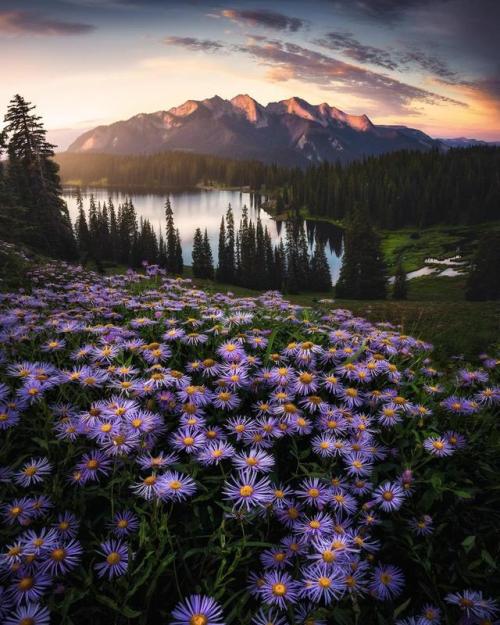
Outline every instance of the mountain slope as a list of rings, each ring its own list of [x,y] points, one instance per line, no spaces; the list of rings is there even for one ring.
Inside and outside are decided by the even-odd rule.
[[[378,126],[372,123],[366,115],[350,115],[328,104],[312,105],[297,97],[263,106],[248,95],[239,95],[231,100],[225,100],[217,96],[200,101],[190,100],[167,111],[136,115],[128,120],[98,127],[83,134],[67,148],[69,152],[91,153],[142,154],[171,150],[182,150],[234,158],[255,159],[287,165],[304,165],[326,161],[333,162],[337,161],[346,162],[365,156],[376,155],[400,149],[427,150],[442,145],[421,131],[401,126]]]

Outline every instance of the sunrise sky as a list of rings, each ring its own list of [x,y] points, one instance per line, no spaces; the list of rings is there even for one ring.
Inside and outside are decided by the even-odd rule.
[[[299,96],[314,104],[325,101],[352,114],[366,113],[375,123],[411,125],[439,138],[461,136],[500,141],[500,48],[499,44],[500,2],[496,0],[284,0],[280,1],[126,0],[0,0],[0,111],[2,116],[11,97],[18,92],[36,104],[50,131],[49,138],[63,148],[86,129],[145,112],[167,109],[190,99],[203,99],[217,94],[228,99],[239,93],[247,93],[262,103]]]

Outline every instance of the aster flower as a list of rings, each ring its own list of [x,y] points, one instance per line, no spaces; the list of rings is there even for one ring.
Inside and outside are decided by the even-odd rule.
[[[19,606],[11,613],[11,615],[4,620],[4,625],[49,625],[50,621],[50,614],[47,608],[42,606],[39,603],[29,602],[27,604]]]
[[[282,569],[291,564],[291,553],[287,549],[276,547],[263,551],[260,555],[260,559],[262,566],[266,569],[270,569],[275,568]]]
[[[233,457],[235,452],[234,447],[230,444],[224,441],[216,441],[208,444],[198,456],[198,460],[203,464],[208,466],[211,465],[218,465],[222,460]]]
[[[119,537],[124,537],[136,532],[139,527],[139,519],[136,514],[129,510],[124,510],[124,511],[115,513],[112,520],[108,525],[115,535]]]
[[[8,590],[11,596],[16,603],[26,602],[24,603],[38,602],[50,586],[51,580],[49,576],[40,572],[32,574],[25,573],[21,570],[20,572],[15,574],[13,578],[12,583]]]
[[[98,553],[105,558],[103,562],[99,562],[94,566],[100,578],[105,577],[111,579],[114,577],[121,576],[125,574],[128,568],[128,549],[127,545],[119,540],[110,539],[101,544]]]
[[[241,471],[247,470],[256,472],[269,473],[273,468],[275,461],[273,456],[261,450],[252,447],[249,451],[236,454],[232,459],[234,466]]]
[[[386,481],[374,491],[374,502],[378,504],[383,510],[388,512],[398,510],[401,506],[404,500],[404,492],[399,484]]]
[[[294,528],[297,534],[301,535],[310,540],[316,539],[332,533],[333,529],[333,522],[332,518],[328,513],[320,512],[312,516],[307,516],[302,520],[298,521],[294,524]]]
[[[402,592],[404,585],[404,577],[402,572],[398,567],[391,565],[384,565],[380,564],[375,567],[371,577],[370,590],[377,599],[384,600],[392,599],[397,596]]]
[[[222,609],[220,605],[215,600],[210,597],[202,595],[192,595],[178,604],[172,612],[170,625],[224,625]]]
[[[259,594],[267,605],[275,605],[284,610],[288,604],[292,604],[297,602],[299,595],[300,586],[298,582],[293,579],[287,572],[273,570],[263,574],[263,582],[259,589]]]
[[[17,522],[22,525],[27,524],[34,515],[33,504],[33,499],[25,497],[19,499],[15,499],[10,503],[2,505],[0,509],[3,517],[6,522],[11,525]]]
[[[441,622],[441,610],[438,608],[430,604],[426,604],[423,608],[419,620],[419,625],[439,625]]]
[[[178,472],[168,471],[159,477],[158,480],[157,491],[160,498],[164,500],[182,501],[191,496],[196,492],[196,484],[193,479]]]
[[[295,491],[295,495],[304,502],[317,508],[321,508],[329,501],[331,492],[319,478],[308,478],[301,483],[301,488]]]
[[[62,542],[51,546],[46,555],[46,560],[43,566],[43,571],[52,576],[60,575],[64,575],[75,568],[80,561],[83,550],[80,543],[74,539],[67,542]]]
[[[17,483],[25,487],[42,482],[45,477],[50,474],[52,468],[47,458],[33,458],[24,464],[19,471],[16,472],[14,478]]]
[[[76,537],[78,531],[79,525],[79,521],[76,515],[71,512],[67,511],[66,512],[59,514],[56,521],[52,526],[56,531],[59,536],[66,539]]]
[[[175,432],[172,437],[172,444],[174,448],[180,451],[184,451],[189,454],[199,452],[205,444],[205,435],[200,431],[190,427],[184,427]]]
[[[231,481],[226,481],[223,490],[224,498],[233,502],[234,508],[249,510],[254,507],[259,506],[264,506],[270,503],[273,497],[273,491],[270,484],[269,479],[265,477],[258,480],[257,473],[247,470],[232,476]]]
[[[467,589],[460,592],[448,594],[445,598],[446,602],[452,605],[456,605],[465,613],[467,617],[474,617],[478,619],[489,619],[497,614],[499,610],[497,603],[494,600],[483,598],[482,592]]]
[[[325,605],[329,605],[332,601],[340,598],[344,591],[344,585],[342,569],[325,564],[319,563],[313,565],[302,571],[302,579],[303,587],[301,591],[301,596],[306,597],[316,603],[320,603],[322,601]]]
[[[409,525],[412,530],[415,534],[420,536],[424,536],[432,534],[434,530],[432,517],[428,515],[424,515],[420,517],[415,517],[409,520]]]
[[[452,455],[454,452],[454,450],[447,439],[439,436],[432,437],[428,437],[424,442],[423,446],[430,454],[438,457],[442,457]]]
[[[57,543],[58,537],[56,530],[54,529],[41,528],[40,530],[27,530],[21,537],[21,541],[24,553],[31,555],[38,555],[41,553],[51,550],[56,543]]]
[[[264,609],[260,609],[258,613],[254,616],[251,622],[252,625],[289,625],[288,620],[277,611],[273,610],[265,611]]]

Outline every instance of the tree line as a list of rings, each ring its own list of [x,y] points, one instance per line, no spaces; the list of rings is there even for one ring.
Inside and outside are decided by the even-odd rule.
[[[219,259],[215,277],[218,282],[234,284],[248,288],[261,290],[276,289],[291,293],[302,291],[313,291],[326,292],[332,289],[332,281],[323,243],[316,238],[314,249],[310,254],[302,220],[292,219],[287,222],[285,243],[281,239],[278,245],[273,246],[267,227],[263,227],[260,217],[254,223],[248,216],[247,207],[243,209],[239,227],[235,229],[233,212],[230,205],[221,220],[218,245]]]
[[[345,164],[325,163],[302,169],[267,165],[258,161],[247,161],[181,152],[167,152],[153,155],[57,154],[65,181],[76,181],[84,186],[93,184],[118,187],[181,188],[209,185],[247,186],[258,193],[273,197],[277,212],[304,209],[312,215],[343,221],[354,204],[366,204],[373,223],[379,228],[394,229],[407,226],[423,228],[439,224],[467,225],[500,218],[500,147],[473,147],[438,151],[399,151]]]
[[[454,224],[467,225],[500,218],[500,147],[475,147],[464,149],[452,149],[444,153],[434,150],[427,152],[400,151],[366,159],[345,165],[326,163],[303,170],[291,170],[289,179],[277,196],[277,210],[286,209],[290,206],[304,208],[312,214],[340,221],[345,219],[351,207],[357,204],[365,205],[373,222],[380,228],[395,229],[407,226],[422,228],[440,224]]]
[[[168,197],[165,206],[165,236],[161,232],[158,236],[148,219],[138,218],[132,200],[128,199],[116,207],[110,196],[107,202],[96,203],[94,196],[90,195],[88,211],[85,211],[82,194],[78,188],[77,193],[78,214],[75,224],[75,231],[80,258],[84,266],[89,260],[94,262],[101,272],[104,268],[104,261],[136,268],[144,264],[156,264],[173,274],[181,275],[183,271],[182,249],[179,231],[175,228],[172,207]]]
[[[61,173],[64,181],[82,186],[95,186],[157,189],[166,190],[193,188],[199,185],[208,186],[248,187],[255,191],[263,191],[277,188],[287,181],[289,169],[275,165],[267,165],[259,161],[251,161],[232,159],[205,154],[197,154],[179,151],[172,151],[149,155],[129,155],[58,153],[56,159],[61,168]]]

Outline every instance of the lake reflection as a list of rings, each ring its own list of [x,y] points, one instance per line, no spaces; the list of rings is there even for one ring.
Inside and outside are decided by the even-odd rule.
[[[192,264],[191,256],[194,231],[198,227],[207,230],[215,261],[218,257],[218,237],[221,218],[225,213],[230,203],[234,213],[236,227],[238,226],[244,205],[248,207],[249,216],[254,222],[259,214],[263,224],[267,227],[274,244],[278,243],[281,238],[285,236],[285,224],[273,220],[270,215],[257,206],[259,199],[252,194],[238,191],[226,190],[191,190],[171,193],[170,197],[176,226],[179,229],[182,243],[184,263],[188,266]],[[132,199],[138,218],[143,217],[148,219],[157,232],[165,230],[165,222],[164,207],[166,195],[158,193],[142,193],[103,189],[81,189],[85,207],[88,210],[88,201],[91,194],[95,197],[96,202],[105,202],[111,195],[115,207],[129,197]],[[337,281],[340,268],[340,260],[342,253],[342,231],[331,223],[306,220],[304,225],[311,250],[313,249],[316,234],[324,244],[332,275],[333,284]],[[76,196],[74,189],[66,188],[64,194],[73,224],[77,216]]]

